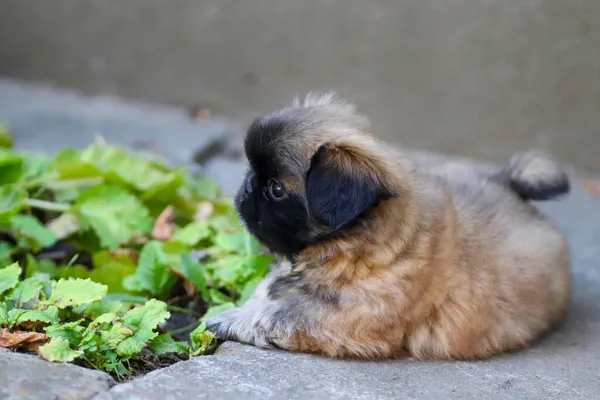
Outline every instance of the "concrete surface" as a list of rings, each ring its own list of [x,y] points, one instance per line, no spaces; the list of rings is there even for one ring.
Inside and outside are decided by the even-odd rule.
[[[533,146],[546,148],[585,171],[600,172],[600,4],[599,0],[397,0],[310,0],[296,1],[262,0],[245,1],[229,0],[132,0],[121,3],[91,0],[3,0],[0,15],[0,74],[55,83],[96,93],[105,93],[187,106],[198,101],[218,113],[244,121],[280,105],[299,92],[332,88],[358,101],[373,119],[380,136],[413,148],[503,162],[512,153]]]
[[[481,362],[438,363],[403,360],[380,363],[368,363],[337,361],[311,356],[261,350],[228,342],[213,356],[200,357],[153,372],[136,380],[109,388],[111,383],[103,378],[84,378],[88,372],[77,367],[45,363],[38,358],[19,354],[0,352],[0,397],[9,392],[13,399],[51,398],[57,381],[61,393],[80,393],[82,379],[95,400],[132,399],[146,400],[208,399],[214,400],[253,399],[469,399],[586,399],[600,399],[600,197],[590,194],[577,173],[572,171],[574,182],[573,193],[563,201],[539,204],[568,235],[572,253],[574,272],[574,298],[569,317],[564,325],[529,349]],[[10,114],[23,125],[16,132],[17,142],[22,149],[38,149],[40,145],[36,132],[42,128],[54,133],[66,128],[71,135],[53,136],[56,146],[71,146],[78,141],[76,131],[68,127],[89,127],[90,120],[103,126],[112,126],[113,112],[99,115],[86,113],[68,114],[72,123],[64,124],[65,109],[55,108],[64,101],[65,93],[4,82],[0,86],[0,93],[9,85],[13,85],[15,102],[11,109],[21,111]],[[139,124],[160,125],[161,108],[157,106],[147,110],[135,103],[120,109],[128,124],[120,125],[121,132],[114,131],[114,138],[119,144],[130,145],[126,130],[130,128],[136,131]],[[217,158],[210,161],[217,172],[225,171],[218,165],[227,165],[229,173],[216,174],[222,183],[234,189],[240,180],[243,163]],[[153,139],[165,144],[167,153],[176,156],[184,142],[177,140],[163,141],[156,135]],[[76,109],[96,109],[91,105],[104,103],[72,95]],[[39,120],[40,110],[46,110],[47,119]],[[438,158],[430,154],[423,158],[428,161]],[[206,126],[201,124],[197,128],[200,135]],[[16,389],[24,387],[30,392],[20,392]],[[41,373],[46,366],[52,370]]]
[[[81,400],[88,399],[99,393],[105,392],[116,383],[109,375],[101,372],[83,368],[70,364],[50,363],[36,356],[16,353],[0,348],[0,400]]]

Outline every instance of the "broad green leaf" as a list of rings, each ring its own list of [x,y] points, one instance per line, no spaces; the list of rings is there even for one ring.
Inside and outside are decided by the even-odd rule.
[[[128,304],[118,301],[108,301],[104,298],[102,301],[98,301],[91,303],[82,305],[75,308],[74,310],[76,313],[89,318],[96,318],[96,317],[106,313],[116,313],[120,314],[125,312],[130,308]]]
[[[208,222],[204,221],[194,222],[187,225],[183,228],[175,231],[172,241],[179,242],[189,246],[193,246],[197,245],[200,241],[209,237],[211,233]]]
[[[0,242],[0,268],[1,268],[12,263],[11,259],[11,255],[14,249],[12,245],[7,242],[1,241]]]
[[[95,146],[87,147],[80,155],[80,160],[89,163],[93,165],[103,172],[105,177],[110,181],[127,185],[143,193],[146,198],[150,198],[160,196],[165,200],[175,195],[178,188],[184,185],[184,176],[181,171],[171,172],[167,173],[153,165],[153,163],[131,153],[117,147],[111,146]]]
[[[18,283],[22,270],[16,262],[4,268],[0,268],[0,295],[7,291],[16,287]]]
[[[89,279],[70,279],[61,279],[54,284],[53,285],[53,289],[49,301],[60,308],[65,308],[69,306],[77,306],[102,299],[107,294],[107,286],[94,282]]]
[[[111,326],[110,330],[104,330],[100,332],[101,336],[101,342],[107,346],[112,349],[116,349],[119,344],[124,340],[134,335],[134,332],[131,328],[127,327],[120,323],[118,323]]]
[[[0,185],[4,185],[16,183],[20,181],[23,177],[24,173],[23,166],[23,158],[16,153],[10,150],[0,147]]]
[[[136,332],[133,336],[127,338],[121,342],[117,346],[116,351],[119,356],[126,357],[130,357],[142,351],[148,342],[158,336],[158,333],[146,330],[141,330]]]
[[[131,328],[135,333],[133,336],[126,339],[117,346],[117,354],[128,357],[141,351],[145,346],[148,341],[153,339],[159,334],[152,331],[170,317],[170,313],[166,310],[167,306],[164,302],[154,299],[152,299],[142,306],[132,309],[125,314],[123,324],[127,327]]]
[[[80,343],[84,329],[81,325],[85,320],[81,318],[80,320],[72,322],[51,325],[44,328],[47,336],[51,338],[63,338],[69,341],[71,346],[76,346]]]
[[[0,219],[5,219],[19,212],[19,211],[23,206],[27,196],[27,192],[20,187],[15,186],[11,185],[0,186]]]
[[[197,291],[201,294],[203,299],[207,302],[210,298],[210,295],[208,289],[206,278],[204,274],[204,269],[200,263],[196,260],[192,258],[190,254],[185,253],[181,255],[181,263],[182,271],[186,278],[195,286]]]
[[[227,296],[221,292],[215,289],[211,288],[208,290],[209,296],[209,304],[216,305],[220,305],[225,304],[231,302],[231,299]]]
[[[58,311],[57,307],[53,306],[49,306],[46,310],[31,310],[13,309],[8,312],[10,324],[12,326],[22,324],[26,322],[38,322],[43,323],[54,324],[59,322]]]
[[[114,252],[108,252],[104,251],[93,254],[93,264],[95,268],[90,272],[89,276],[93,281],[107,285],[108,289],[108,293],[121,293],[127,291],[123,284],[123,280],[128,276],[135,273],[136,269],[134,262],[128,255]]]
[[[145,288],[136,274],[133,274],[128,276],[124,278],[121,284],[124,289],[129,292],[141,292],[145,291]]]
[[[160,242],[156,241],[149,241],[143,248],[140,254],[138,265],[135,275],[140,285],[145,289],[156,295],[162,293],[168,281],[170,273],[167,263],[167,259]]]
[[[32,254],[27,254],[26,269],[25,267],[26,272],[25,276],[28,278],[34,276],[47,275],[51,278],[56,278],[58,274],[57,271],[57,267],[54,262],[48,259],[37,260]]]
[[[190,333],[191,348],[190,354],[196,356],[204,353],[213,342],[215,338],[214,334],[206,329],[206,322],[202,322],[195,330]]]
[[[89,163],[74,159],[65,159],[63,160],[57,159],[53,165],[51,170],[56,173],[59,182],[62,180],[73,180],[98,178],[103,176],[103,173],[95,166]]]
[[[49,247],[55,244],[57,239],[56,235],[49,229],[40,223],[38,219],[30,215],[15,215],[10,218],[11,225],[18,235],[19,239],[26,237],[34,240],[39,245],[36,247]]]
[[[205,176],[195,176],[191,177],[188,177],[187,186],[189,188],[198,196],[205,199],[211,200],[216,198],[221,195],[221,191],[219,186],[216,181],[212,179]]]
[[[23,181],[30,181],[34,180],[39,181],[41,185],[46,179],[43,178],[51,178],[47,173],[52,163],[52,159],[50,157],[40,154],[23,154]]]
[[[187,343],[175,340],[170,334],[161,334],[152,340],[150,344],[150,349],[155,355],[160,356],[170,353],[181,355],[186,353],[188,349]]]
[[[118,248],[120,244],[130,241],[135,234],[147,234],[151,229],[153,223],[148,210],[137,198],[120,187],[107,185],[108,186],[97,186],[89,189],[81,195],[76,204],[76,212],[81,219],[81,223],[84,229],[92,228],[99,238],[102,246],[110,250]]]
[[[262,248],[256,239],[244,230],[243,231],[234,233],[221,232],[217,234],[214,240],[216,244],[226,250],[233,252],[251,255],[259,253]]]
[[[114,321],[117,317],[116,313],[110,312],[101,315],[96,318],[90,323],[89,327],[95,327],[104,324],[110,323]]]
[[[8,325],[9,319],[6,306],[4,303],[0,303],[0,326],[4,326]]]
[[[41,290],[42,290],[43,284],[40,278],[36,277],[30,277],[20,282],[17,286],[12,292],[9,297],[10,299],[14,300],[17,306],[18,307],[34,299],[37,299]]]
[[[124,293],[116,293],[112,294],[108,294],[103,301],[115,301],[129,303],[134,303],[142,305],[146,303],[149,299],[149,298],[141,296],[132,295]]]
[[[80,350],[75,350],[71,349],[69,342],[67,339],[61,337],[51,338],[51,340],[49,343],[39,348],[39,354],[45,359],[52,362],[71,362],[84,353]]]
[[[243,224],[237,213],[231,211],[224,214],[217,214],[213,216],[209,219],[209,223],[212,228],[218,232],[226,231],[230,233],[235,233],[240,234],[244,229]]]
[[[135,330],[146,330],[150,331],[156,328],[170,317],[170,314],[167,310],[167,303],[154,299],[152,299],[142,306],[134,308],[126,313],[123,318],[124,324],[129,327]]]
[[[13,140],[11,132],[9,127],[4,121],[0,120],[0,148],[12,148],[13,146]]]

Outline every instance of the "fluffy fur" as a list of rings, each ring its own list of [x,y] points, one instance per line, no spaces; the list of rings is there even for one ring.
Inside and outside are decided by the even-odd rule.
[[[571,279],[568,249],[564,236],[529,201],[548,200],[569,192],[568,178],[549,155],[534,151],[515,156],[505,168],[488,177],[460,164],[420,166],[372,137],[368,120],[356,112],[355,107],[331,94],[321,96],[309,95],[280,110],[256,119],[248,129],[245,148],[251,169],[236,198],[236,205],[248,229],[267,247],[290,260],[290,267],[274,269],[244,306],[226,311],[208,320],[208,328],[221,339],[300,352],[317,353],[339,358],[385,359],[408,355],[420,359],[478,359],[526,346],[563,318],[570,302]]]

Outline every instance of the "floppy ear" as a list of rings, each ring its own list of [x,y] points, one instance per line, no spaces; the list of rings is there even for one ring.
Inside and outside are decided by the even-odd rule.
[[[374,205],[380,200],[382,189],[374,174],[367,170],[366,163],[357,161],[355,156],[344,150],[337,148],[322,146],[312,158],[310,168],[307,174],[307,185],[306,189],[308,205],[312,213],[320,220],[329,226],[332,231],[336,231],[349,223],[370,207]]]

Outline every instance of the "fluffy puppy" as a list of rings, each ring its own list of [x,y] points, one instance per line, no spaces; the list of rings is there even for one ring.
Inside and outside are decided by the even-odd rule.
[[[505,168],[487,176],[462,165],[419,166],[372,138],[368,120],[356,112],[354,106],[331,95],[309,95],[290,106],[256,119],[249,128],[244,148],[251,167],[235,201],[246,227],[267,247],[290,260],[291,269],[274,269],[243,307],[228,310],[208,320],[208,328],[221,339],[300,352],[317,353],[339,358],[384,359],[407,355],[419,359],[479,359],[526,346],[562,319],[569,305],[571,292],[570,264],[567,244],[562,234],[529,201],[548,200],[569,192],[568,177],[548,155],[534,151],[515,156]]]

